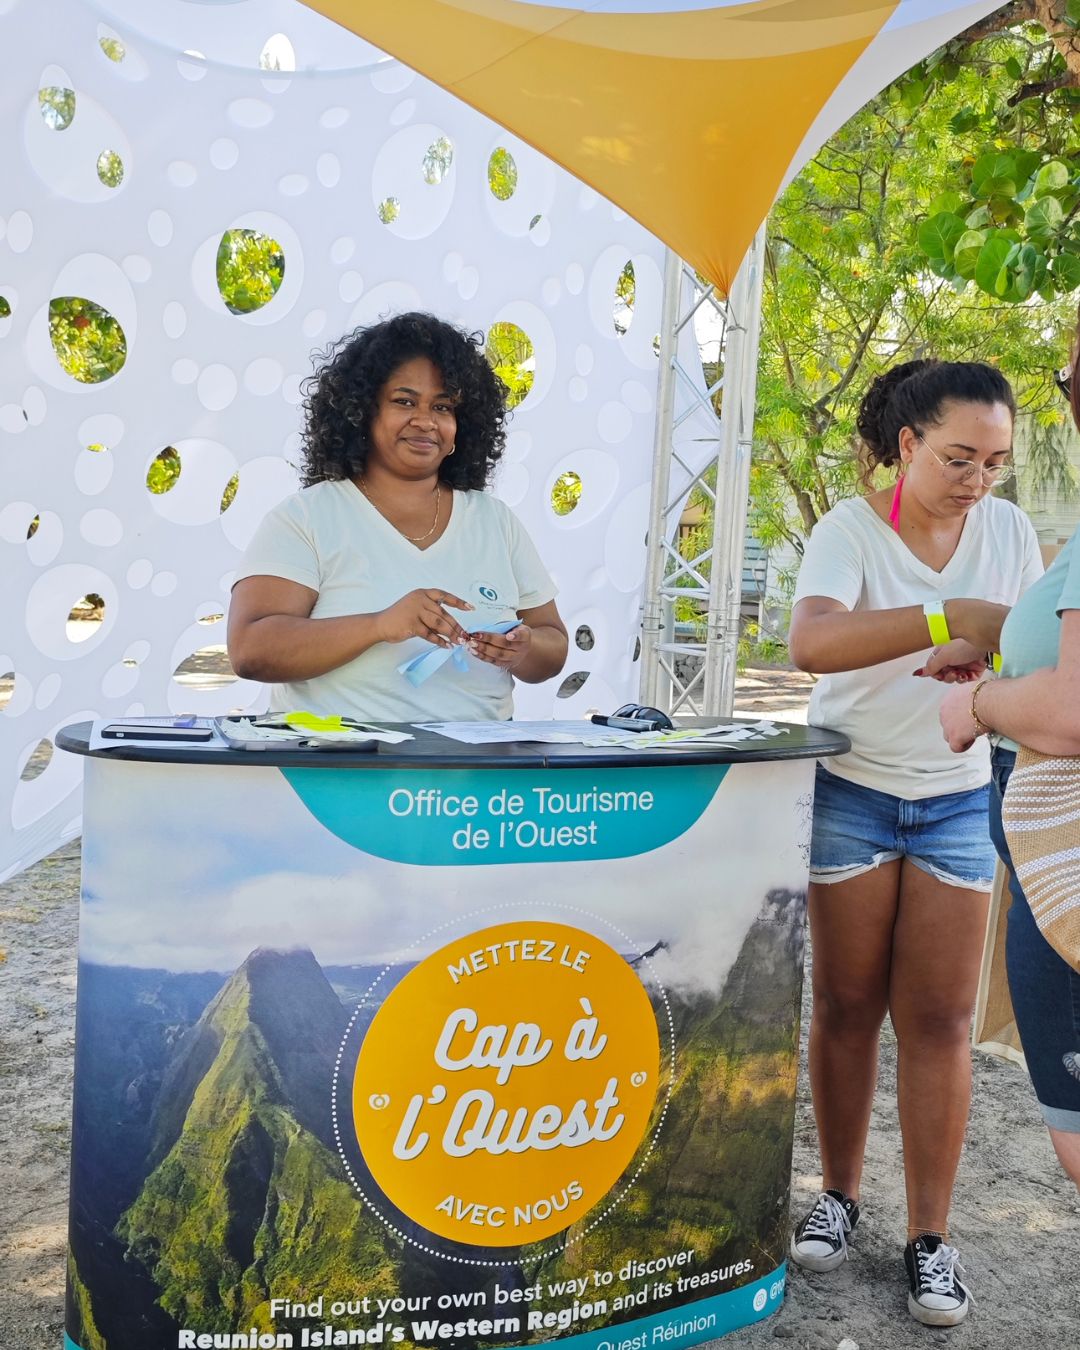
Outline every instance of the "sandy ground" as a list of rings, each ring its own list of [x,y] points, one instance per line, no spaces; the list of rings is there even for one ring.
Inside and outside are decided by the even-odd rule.
[[[964,1325],[948,1332],[919,1327],[908,1316],[901,1258],[905,1222],[899,1134],[895,1106],[895,1043],[888,1028],[884,1035],[879,1094],[870,1134],[861,1221],[851,1261],[832,1276],[810,1276],[792,1268],[785,1308],[770,1321],[722,1340],[724,1350],[780,1345],[817,1350],[907,1350],[948,1341],[958,1350],[1025,1350],[1030,1347],[1077,1345],[1080,1324],[1080,1198],[1056,1164],[1025,1075],[1013,1066],[979,1055],[975,1056],[975,1097],[953,1212],[954,1239],[962,1250],[978,1306]],[[61,1343],[79,864],[77,842],[0,887],[0,1238],[0,1350],[59,1350]],[[805,721],[806,678],[789,671],[750,671],[739,685],[739,711]],[[800,1082],[794,1165],[794,1210],[799,1214],[811,1203],[821,1182],[805,1075]]]

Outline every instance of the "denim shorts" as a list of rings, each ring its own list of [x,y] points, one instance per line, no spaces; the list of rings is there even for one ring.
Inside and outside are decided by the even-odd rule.
[[[858,785],[817,765],[811,849],[810,880],[824,885],[849,880],[890,861],[904,858],[944,883],[966,889],[990,892],[996,860],[989,832],[989,785],[962,792],[911,800]]]
[[[995,845],[1010,873],[1011,904],[1008,914],[1006,941],[1006,966],[1016,1023],[1033,1086],[1045,1121],[1053,1129],[1080,1134],[1080,977],[1054,950],[1039,931],[1022,890],[1011,872],[1011,859],[1001,823],[1001,800],[1015,761],[1015,753],[997,748],[993,753],[990,825]]]

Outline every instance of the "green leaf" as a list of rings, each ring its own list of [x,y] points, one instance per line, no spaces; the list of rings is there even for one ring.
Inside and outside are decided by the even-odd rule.
[[[961,218],[953,214],[942,212],[925,221],[920,225],[917,237],[919,246],[931,261],[951,262],[957,242],[965,234],[965,225]]]
[[[909,111],[913,112],[917,110],[926,98],[927,88],[926,81],[921,79],[910,79],[901,87],[901,103]]]
[[[1021,80],[1023,73],[1023,69],[1020,63],[1014,56],[1010,56],[1005,63],[1005,70],[1013,80]]]
[[[1037,199],[1027,210],[1025,222],[1027,232],[1030,237],[1038,241],[1047,241],[1057,232],[1064,219],[1064,213],[1060,203],[1052,195]]]
[[[1039,170],[1036,176],[1034,188],[1034,193],[1037,198],[1060,191],[1069,185],[1070,175],[1068,167],[1060,161],[1055,160],[1043,165]]]
[[[1015,182],[1017,175],[1017,165],[1012,155],[995,151],[979,156],[972,168],[971,173],[973,185],[980,196],[985,197],[991,195],[995,188],[983,188],[985,184],[1012,181],[1014,186],[1009,196],[1015,193]]]
[[[960,278],[953,264],[942,259],[929,259],[929,266],[932,272],[946,281],[953,282]]]
[[[1008,239],[996,234],[990,237],[980,250],[974,274],[974,279],[981,290],[992,295],[1001,295],[1005,293],[997,288],[1001,274],[1006,273],[1006,290],[1008,285],[1006,262],[1012,252],[1014,245]]]
[[[1063,16],[1067,22],[1075,26],[1080,26],[1080,0],[1066,0]]]
[[[986,202],[990,218],[995,224],[1019,223],[1023,218],[1023,212],[1016,200],[1012,196],[995,194]]]
[[[960,277],[969,279],[974,278],[978,257],[986,240],[986,232],[967,229],[954,246],[953,264]]]
[[[994,282],[993,293],[1003,299],[1007,298],[1010,290],[1011,282],[1009,268],[1006,266],[1002,266]]]
[[[984,228],[990,223],[989,212],[986,206],[984,205],[979,207],[968,215],[965,223],[970,230],[976,230]]]
[[[980,115],[976,110],[970,107],[966,107],[953,115],[949,123],[950,128],[956,135],[962,135],[971,130],[980,123]]]
[[[934,197],[928,208],[928,216],[933,217],[941,213],[958,214],[968,201],[966,197],[957,191],[947,190]]]
[[[1018,179],[1022,182],[1026,182],[1042,165],[1043,155],[1041,151],[1033,151],[1018,150],[1011,152],[1016,166],[1016,172]]]
[[[1018,189],[1016,179],[1012,177],[989,176],[982,179],[973,192],[976,197],[984,200],[993,197],[1003,197],[1011,199],[1015,197]]]
[[[1013,283],[1019,300],[1025,300],[1045,282],[1048,270],[1048,261],[1044,254],[1031,243],[1026,243],[1020,247],[1017,261],[1018,265]]]
[[[1054,280],[1059,291],[1063,293],[1069,293],[1080,287],[1080,258],[1076,254],[1062,252],[1055,257],[1050,267]]]

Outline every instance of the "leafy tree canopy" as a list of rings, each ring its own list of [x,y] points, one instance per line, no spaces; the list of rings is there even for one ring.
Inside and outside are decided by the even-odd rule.
[[[1051,433],[1064,424],[1066,408],[1053,376],[1066,360],[1075,314],[1074,304],[1046,280],[1055,273],[1051,262],[1041,271],[1026,253],[1016,264],[1030,269],[1032,285],[1018,287],[1004,255],[1014,246],[987,223],[987,233],[1000,253],[991,286],[969,286],[959,267],[990,277],[966,217],[957,225],[946,225],[943,192],[959,193],[957,171],[973,171],[978,159],[957,109],[985,106],[985,126],[1016,89],[1016,80],[1003,63],[951,59],[944,72],[923,80],[918,69],[901,79],[839,131],[791,185],[770,217],[752,483],[752,520],[757,535],[769,546],[787,540],[801,553],[802,541],[823,513],[857,489],[860,470],[855,422],[858,404],[871,378],[897,360],[921,355],[993,361],[1013,382],[1026,426],[1045,430],[1042,471],[1052,474],[1063,456]],[[1056,170],[1040,174],[1031,160],[1026,214],[1039,208],[1048,220],[1061,191]],[[970,44],[973,52],[998,36]],[[1002,267],[1007,267],[1005,287],[998,285]]]
[[[1011,303],[1037,294],[1047,301],[1080,288],[1080,0],[1014,0],[916,67],[889,92],[895,106],[914,109],[926,98],[953,87],[956,97],[949,123],[951,155],[934,168],[939,190],[928,206],[917,237],[920,249],[938,275],[962,289],[969,286]],[[979,77],[975,84],[957,81],[972,72]]]

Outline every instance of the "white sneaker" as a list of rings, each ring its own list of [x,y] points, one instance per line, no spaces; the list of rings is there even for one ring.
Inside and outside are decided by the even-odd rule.
[[[957,1249],[947,1244],[937,1234],[921,1234],[906,1246],[904,1254],[910,1288],[908,1301],[909,1311],[921,1323],[933,1326],[954,1326],[967,1317],[972,1301],[970,1293],[959,1277],[965,1275]]]
[[[790,1242],[790,1254],[797,1263],[813,1271],[826,1272],[835,1269],[848,1258],[847,1241],[859,1219],[859,1205],[838,1190],[831,1189],[821,1193],[812,1210],[795,1228]]]

